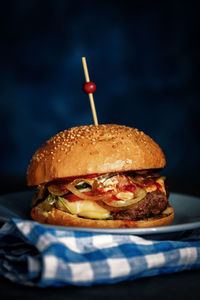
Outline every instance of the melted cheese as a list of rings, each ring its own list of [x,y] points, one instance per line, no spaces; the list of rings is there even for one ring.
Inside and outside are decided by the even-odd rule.
[[[102,219],[109,218],[110,216],[110,212],[104,208],[98,205],[96,202],[92,201],[85,200],[83,201],[76,201],[72,202],[65,199],[63,199],[66,203],[66,204],[69,208],[71,213],[82,217],[96,219]]]
[[[157,190],[157,186],[156,185],[153,185],[145,187],[146,192],[150,192],[149,193]]]
[[[166,194],[165,185],[163,178],[162,177],[156,180],[157,182],[158,183],[159,183],[161,187],[161,191]]]
[[[125,200],[129,200],[133,198],[133,196],[134,196],[132,192],[121,192],[119,193],[115,196],[119,199]]]
[[[162,192],[166,194],[165,186],[163,178],[159,178],[155,181],[159,184],[160,184],[161,188],[160,189]],[[152,192],[157,190],[158,189],[156,185],[154,184],[146,187],[145,188],[146,192]]]

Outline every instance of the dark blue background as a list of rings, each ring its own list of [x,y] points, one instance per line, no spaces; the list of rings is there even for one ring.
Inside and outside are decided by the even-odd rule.
[[[116,123],[135,127],[147,133],[159,143],[166,155],[167,163],[165,171],[166,175],[175,176],[186,175],[199,177],[200,132],[199,127],[200,105],[199,73],[200,31],[199,5],[197,1],[117,1],[58,1],[21,0],[16,1],[0,1],[1,28],[0,65],[0,103],[1,139],[0,158],[1,174],[14,175],[25,175],[28,163],[35,150],[46,140],[61,130],[74,126],[93,123],[88,96],[81,91],[84,80],[81,57],[86,56],[91,80],[97,84],[97,90],[94,96],[99,123]]]

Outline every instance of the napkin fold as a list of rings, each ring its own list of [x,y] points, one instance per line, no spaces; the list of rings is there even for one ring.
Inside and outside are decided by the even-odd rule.
[[[196,233],[195,240],[191,241],[150,240],[134,235],[126,235],[103,233],[98,233],[57,229],[47,227],[36,222],[27,220],[12,219],[4,224],[0,231],[0,274],[13,281],[25,285],[42,287],[55,286],[64,286],[68,285],[87,286],[95,284],[110,283],[119,282],[125,280],[133,280],[137,278],[177,272],[184,270],[195,269],[200,268],[200,232]]]

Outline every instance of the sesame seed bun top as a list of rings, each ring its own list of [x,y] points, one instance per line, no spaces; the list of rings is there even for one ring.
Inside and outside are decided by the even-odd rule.
[[[60,132],[43,144],[36,152],[32,158],[27,171],[27,182],[29,186],[33,186],[49,182],[55,179],[93,174],[101,174],[105,173],[138,170],[163,168],[165,165],[165,157],[160,147],[147,135],[137,129],[119,125],[108,124],[104,125],[89,125],[76,127]]]

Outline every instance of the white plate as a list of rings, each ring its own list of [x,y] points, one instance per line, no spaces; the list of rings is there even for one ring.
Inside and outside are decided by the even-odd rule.
[[[172,225],[168,226],[145,228],[135,228],[113,229],[90,228],[72,227],[53,226],[49,225],[43,225],[45,226],[56,229],[90,232],[94,232],[122,234],[149,235],[161,234],[163,236],[170,233],[178,233],[200,228],[200,198],[188,195],[179,194],[171,193],[169,200],[169,202],[173,207],[175,211],[175,217]],[[19,192],[0,196],[0,222],[6,222],[11,218],[26,219],[30,219],[30,204],[34,193],[31,191],[26,191],[24,192]]]

